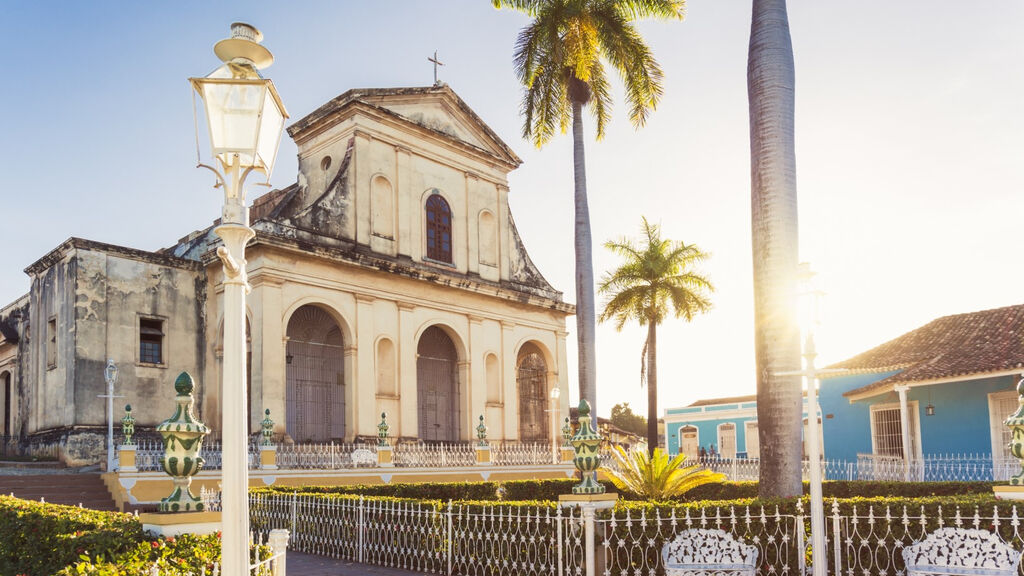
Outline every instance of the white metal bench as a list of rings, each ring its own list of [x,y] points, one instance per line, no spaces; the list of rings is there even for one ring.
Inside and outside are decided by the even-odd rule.
[[[924,540],[904,548],[903,553],[907,576],[948,576],[952,575],[973,576],[1015,576],[1022,554],[1005,543],[996,535],[985,530],[956,528],[940,528],[927,536]]]
[[[368,449],[364,448],[359,448],[352,451],[350,455],[351,461],[356,468],[363,465],[370,466],[377,464],[377,457],[375,453]]]
[[[710,574],[736,576],[754,576],[757,563],[758,551],[755,546],[741,543],[728,533],[721,530],[697,529],[689,529],[680,533],[671,541],[666,543],[662,550],[662,558],[666,576],[690,576]]]

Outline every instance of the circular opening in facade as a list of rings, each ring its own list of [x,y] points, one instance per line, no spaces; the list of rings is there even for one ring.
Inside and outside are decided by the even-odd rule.
[[[320,165],[322,170],[327,171],[330,167],[333,159],[329,156],[324,156],[321,161]]]

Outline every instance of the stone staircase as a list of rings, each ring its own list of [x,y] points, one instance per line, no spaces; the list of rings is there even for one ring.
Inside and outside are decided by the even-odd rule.
[[[76,506],[80,504],[84,507],[96,510],[112,511],[117,509],[110,494],[98,473],[50,473],[48,474],[32,474],[0,475],[0,494],[7,495],[11,494],[22,499],[38,501],[42,498],[48,503],[61,504]]]

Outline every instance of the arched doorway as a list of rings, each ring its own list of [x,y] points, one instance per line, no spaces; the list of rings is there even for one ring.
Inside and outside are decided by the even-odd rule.
[[[692,425],[685,425],[679,429],[679,452],[685,455],[688,460],[692,462],[698,460],[700,447],[699,434],[698,428]]]
[[[547,365],[540,350],[534,343],[527,343],[520,350],[517,360],[517,377],[519,424],[520,439],[524,442],[536,442],[545,441],[549,438],[547,374]]]
[[[345,395],[343,337],[339,326],[326,311],[316,305],[304,305],[295,311],[289,321],[286,334],[288,338],[286,349],[286,400],[287,406],[286,425],[287,433],[297,442],[321,442],[345,438]]]
[[[460,403],[457,368],[458,356],[455,346],[450,336],[443,330],[435,325],[425,330],[420,338],[417,349],[417,386],[418,430],[420,439],[429,442],[455,442],[460,440]]]

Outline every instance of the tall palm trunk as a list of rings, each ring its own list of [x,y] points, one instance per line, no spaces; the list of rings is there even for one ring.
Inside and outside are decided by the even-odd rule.
[[[575,200],[576,317],[578,344],[578,368],[580,395],[589,402],[593,414],[597,415],[596,390],[596,363],[595,340],[596,327],[594,283],[592,256],[592,244],[586,181],[582,108],[586,100],[572,98],[573,118],[573,145]]]
[[[752,232],[755,305],[755,343],[757,366],[757,407],[761,462],[759,493],[761,497],[791,497],[801,493],[801,462],[802,397],[799,377],[775,375],[781,372],[798,370],[800,365],[799,331],[795,321],[796,280],[798,255],[797,206],[794,135],[794,97],[795,85],[793,55],[785,0],[754,0],[747,70],[751,149],[751,186]]]
[[[659,446],[658,439],[657,383],[657,372],[656,333],[657,323],[648,320],[647,353],[647,376],[648,396],[647,439],[649,456],[653,456],[654,450]]]

